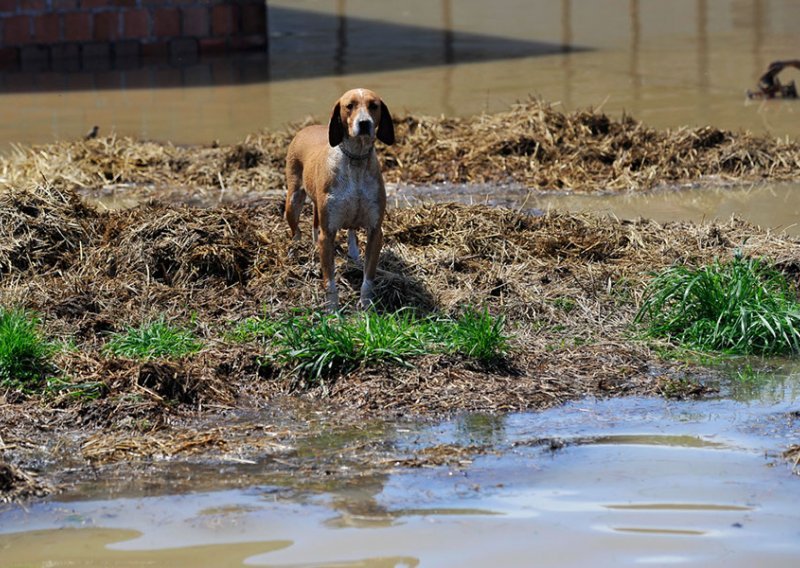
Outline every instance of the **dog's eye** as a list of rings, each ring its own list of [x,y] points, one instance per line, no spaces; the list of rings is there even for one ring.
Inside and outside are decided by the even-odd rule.
[[[377,103],[373,101],[368,104],[369,111],[370,110],[376,110],[378,107]]]
[[[355,104],[352,102],[351,102],[346,105],[347,110],[348,110],[352,111],[355,107]]]

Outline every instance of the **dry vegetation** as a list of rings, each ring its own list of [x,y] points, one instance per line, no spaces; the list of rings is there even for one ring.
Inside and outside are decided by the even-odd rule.
[[[282,158],[289,133],[253,136],[235,147],[190,149],[113,137],[21,149],[0,161],[7,190],[0,193],[0,304],[33,310],[41,316],[46,334],[68,345],[55,356],[64,383],[43,397],[12,392],[0,393],[0,450],[14,462],[60,458],[76,465],[247,446],[264,450],[263,431],[218,427],[227,411],[262,408],[289,393],[295,383],[261,362],[262,344],[235,342],[227,335],[235,323],[260,314],[279,314],[324,303],[310,241],[290,259],[280,200],[263,199],[234,206],[196,208],[151,202],[123,211],[98,211],[82,202],[78,191],[123,183],[196,188],[220,186],[238,191],[282,187]],[[731,256],[736,249],[770,258],[790,275],[800,274],[800,244],[738,221],[708,225],[623,221],[553,212],[539,218],[508,210],[443,204],[390,211],[385,226],[386,243],[380,259],[377,295],[383,310],[411,307],[423,313],[453,314],[468,304],[505,315],[513,338],[511,356],[490,368],[454,356],[422,356],[413,368],[368,368],[298,395],[349,410],[351,416],[535,409],[585,395],[695,391],[682,388],[686,367],[658,360],[645,344],[631,339],[629,327],[650,271],[676,263],[698,264]],[[800,148],[795,144],[709,129],[656,132],[628,118],[615,122],[593,111],[565,115],[533,100],[507,113],[470,119],[403,119],[398,123],[400,144],[383,152],[388,180],[422,183],[515,180],[535,187],[592,190],[647,189],[657,184],[695,181],[709,175],[743,179],[795,176],[800,164]],[[201,351],[175,360],[137,361],[111,356],[104,348],[110,333],[160,318],[190,326],[206,345]],[[362,272],[340,255],[338,273],[344,303],[354,303]],[[24,474],[13,465],[0,463],[0,484]],[[213,428],[196,426],[197,417],[216,417]],[[80,396],[84,385],[91,385],[92,396]]]
[[[744,180],[795,178],[800,167],[800,146],[794,142],[707,127],[660,131],[650,128],[628,116],[616,120],[594,110],[564,113],[546,103],[534,99],[518,104],[506,112],[469,118],[402,117],[396,121],[398,144],[382,150],[386,181],[412,184],[490,182],[512,182],[543,190],[607,191],[644,190],[660,185],[690,183],[705,179]],[[0,175],[9,185],[18,186],[44,180],[55,188],[88,188],[118,184],[148,184],[160,187],[177,185],[192,191],[211,187],[239,191],[283,188],[284,153],[296,128],[250,136],[237,145],[226,147],[188,148],[116,137],[67,142],[19,149],[0,161]]]

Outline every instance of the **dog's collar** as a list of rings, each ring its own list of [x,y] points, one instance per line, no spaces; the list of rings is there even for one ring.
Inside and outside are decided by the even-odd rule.
[[[341,143],[339,147],[346,157],[354,161],[360,161],[366,159],[370,156],[372,152],[372,147],[366,153],[362,154],[354,154],[347,150]]]

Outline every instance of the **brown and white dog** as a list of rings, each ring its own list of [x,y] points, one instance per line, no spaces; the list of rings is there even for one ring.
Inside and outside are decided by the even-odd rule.
[[[376,93],[366,89],[353,89],[343,94],[334,106],[328,127],[320,125],[310,126],[299,131],[290,144],[287,155],[286,168],[287,191],[285,213],[294,240],[300,240],[298,225],[306,195],[313,201],[313,239],[318,245],[328,311],[338,310],[338,295],[334,275],[334,251],[337,232],[341,229],[348,229],[348,254],[354,261],[360,260],[356,229],[364,228],[367,236],[359,306],[366,310],[372,303],[374,292],[374,280],[383,237],[381,225],[384,217],[386,202],[385,188],[374,146],[376,138],[389,145],[393,144],[395,139],[392,119],[388,109]]]

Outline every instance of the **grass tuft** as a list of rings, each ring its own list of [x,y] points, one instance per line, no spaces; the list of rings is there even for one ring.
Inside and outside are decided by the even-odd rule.
[[[800,305],[797,301],[796,291],[790,286],[784,275],[762,260],[737,254],[732,260],[725,262],[716,261],[709,265],[695,269],[681,266],[669,268],[655,276],[648,287],[644,301],[634,321],[646,323],[648,335],[675,341],[692,348],[707,351],[721,351],[738,354],[783,354],[800,352]]]
[[[505,324],[505,318],[501,316],[495,318],[485,309],[481,312],[468,308],[458,319],[445,321],[438,340],[443,341],[445,349],[452,353],[460,353],[484,363],[489,363],[501,357],[508,351],[508,338],[503,332]]]
[[[137,328],[129,327],[125,332],[113,334],[106,346],[107,351],[116,356],[146,360],[162,358],[176,358],[199,351],[203,346],[201,341],[189,330],[172,325],[162,320],[149,323],[143,324]]]
[[[437,353],[458,353],[485,363],[500,358],[506,353],[508,338],[503,334],[504,318],[492,318],[488,311],[478,312],[467,310],[459,319],[431,318],[419,318],[410,310],[401,310],[393,313],[381,314],[371,311],[349,317],[334,315],[293,315],[277,322],[265,319],[260,321],[251,320],[245,323],[248,329],[270,329],[270,336],[260,335],[273,349],[268,359],[300,377],[319,383],[329,377],[350,372],[362,367],[383,364],[410,366],[412,357]]]
[[[266,341],[273,337],[278,330],[280,323],[270,319],[258,317],[250,317],[236,324],[233,330],[226,334],[227,339],[236,343],[245,343],[251,341]]]
[[[50,370],[50,364],[49,359],[53,351],[53,346],[43,338],[39,328],[40,323],[37,317],[24,310],[11,310],[0,307],[0,386],[29,391],[37,388]]]

